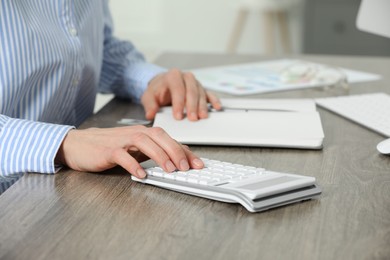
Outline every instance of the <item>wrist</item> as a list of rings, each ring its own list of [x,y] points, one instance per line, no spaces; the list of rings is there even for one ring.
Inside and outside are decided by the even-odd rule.
[[[57,165],[68,165],[66,164],[65,153],[65,142],[66,142],[68,138],[70,133],[76,130],[73,129],[69,131],[65,136],[57,152],[54,162]]]

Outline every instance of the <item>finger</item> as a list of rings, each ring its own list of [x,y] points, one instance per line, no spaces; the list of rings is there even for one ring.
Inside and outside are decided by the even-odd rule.
[[[160,107],[153,93],[147,90],[141,99],[141,102],[145,110],[145,115],[146,119],[151,120],[155,117],[156,113],[158,112]]]
[[[194,121],[198,120],[198,113],[199,97],[200,93],[198,84],[193,74],[189,72],[183,74],[186,90],[186,104],[187,116],[189,120]]]
[[[125,144],[121,141],[124,139],[120,137],[121,143],[117,144],[123,147],[129,147],[128,152],[142,152],[144,155],[153,160],[163,168],[166,172],[171,172],[177,169],[185,171],[189,169],[189,164],[186,153],[184,152],[183,147],[168,135],[162,128],[156,127],[147,128],[143,126],[133,126],[118,128],[120,130],[125,130],[129,132],[125,135],[127,140]],[[127,137],[131,135],[130,139]],[[117,136],[120,133],[116,133]]]
[[[162,134],[158,135],[161,137],[160,139],[152,138],[154,136],[149,133],[150,132],[147,128],[147,131],[143,132],[139,132],[132,137],[130,141],[130,146],[134,146],[141,152],[146,156],[153,160],[162,168],[167,172],[171,172],[179,168],[177,163],[174,163],[171,159],[171,155],[167,153],[165,147],[174,145],[177,143],[167,135]],[[173,158],[175,161],[179,161],[181,159]],[[181,157],[185,157],[184,150],[183,152]],[[162,129],[158,131],[166,132],[162,130]],[[180,156],[179,152],[176,156]]]
[[[168,156],[172,162],[173,162],[177,169],[184,171],[186,171],[190,168],[187,156],[182,146],[175,140],[170,137],[162,128],[157,127],[147,128],[148,135],[161,147]]]
[[[200,169],[204,167],[204,164],[202,160],[192,152],[190,150],[188,147],[189,146],[183,146],[184,151],[187,157],[189,162],[190,162],[190,167],[194,169]]]
[[[208,117],[208,106],[207,102],[206,91],[199,85],[200,93],[199,97],[199,101],[198,110],[199,118],[204,119]]]
[[[172,102],[173,114],[176,119],[179,120],[183,119],[183,114],[185,103],[185,94],[186,90],[184,81],[182,77],[182,73],[177,69],[172,69],[172,70],[168,72],[167,76],[168,86],[170,91]]]
[[[129,154],[123,149],[121,148],[117,148],[112,154],[112,159],[114,163],[122,167],[130,173],[138,178],[142,179],[146,177],[146,174],[144,170],[138,162]]]
[[[206,91],[207,100],[209,101],[214,109],[220,110],[222,109],[222,105],[220,99],[213,93],[209,91]]]

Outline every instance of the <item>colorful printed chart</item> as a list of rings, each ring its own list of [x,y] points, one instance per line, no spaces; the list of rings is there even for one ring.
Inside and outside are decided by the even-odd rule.
[[[380,75],[340,68],[330,67],[325,65],[297,60],[282,59],[284,60],[278,60],[262,62],[233,65],[192,70],[199,81],[207,88],[213,90],[236,95],[243,95],[296,89],[314,87],[319,87],[336,85],[348,82],[349,83],[378,80],[382,77]]]

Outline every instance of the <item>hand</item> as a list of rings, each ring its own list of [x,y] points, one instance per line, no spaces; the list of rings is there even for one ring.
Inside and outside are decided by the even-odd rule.
[[[97,172],[106,170],[119,165],[138,178],[144,178],[146,175],[144,170],[139,163],[149,158],[153,159],[157,164],[167,172],[171,172],[177,169],[185,171],[191,167],[197,169],[203,168],[203,162],[189,150],[187,146],[183,146],[170,137],[163,129],[157,127],[147,128],[143,126],[127,126],[129,127],[108,128],[104,129],[94,128],[83,130],[71,130],[65,138],[57,154],[56,162],[67,166],[75,170]]]
[[[168,72],[160,74],[153,78],[149,83],[148,87],[141,98],[141,101],[145,109],[146,113],[145,117],[150,120],[154,118],[160,107],[172,104],[173,108],[173,117],[180,121],[183,117],[185,107],[186,113],[189,120],[194,121],[208,117],[208,101],[217,110],[221,109],[221,105],[219,100],[215,95],[210,92],[206,91],[196,79],[192,73],[188,72],[182,72],[177,69],[173,69]]]

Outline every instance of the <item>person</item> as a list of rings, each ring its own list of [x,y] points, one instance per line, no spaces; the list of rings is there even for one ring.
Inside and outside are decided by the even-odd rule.
[[[192,74],[175,69],[168,70],[146,62],[142,54],[129,42],[122,41],[113,36],[113,26],[107,0],[65,0],[61,1],[43,0],[38,1],[22,0],[17,1],[3,0],[0,7],[0,173],[4,189],[11,185],[22,173],[31,172],[55,174],[61,166],[67,166],[75,170],[96,172],[112,168],[118,165],[137,177],[144,178],[146,173],[140,165],[141,161],[150,157],[165,170],[171,172],[177,169],[185,171],[191,168],[203,168],[203,162],[187,147],[180,144],[173,139],[162,129],[153,127],[133,126],[102,129],[95,128],[80,130],[76,128],[93,113],[96,92],[113,93],[119,97],[141,103],[145,109],[145,117],[152,120],[161,106],[172,104],[174,117],[179,120],[183,119],[185,111],[189,120],[194,121],[208,117],[208,103],[218,110],[221,106],[219,99],[213,94],[205,90]]]

